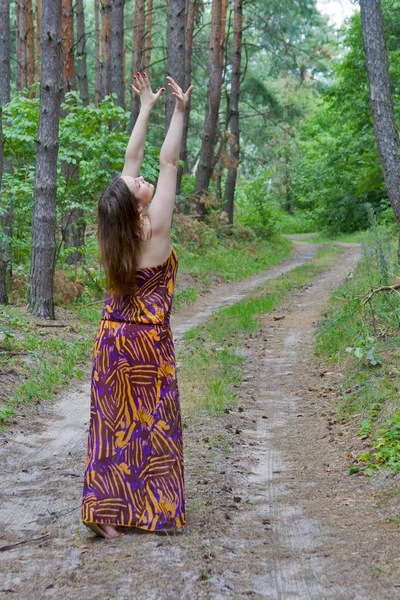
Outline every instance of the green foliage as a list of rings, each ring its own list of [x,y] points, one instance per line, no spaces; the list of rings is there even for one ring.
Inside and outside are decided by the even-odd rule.
[[[115,174],[122,170],[127,142],[126,128],[129,121],[129,114],[114,103],[115,95],[106,97],[98,108],[83,105],[77,92],[69,92],[65,98],[65,102],[62,106],[64,116],[60,119],[57,179],[57,218],[59,225],[66,211],[79,208],[84,210],[84,218],[89,221],[93,219],[92,214],[98,199]],[[29,98],[19,92],[13,98],[11,102],[4,107],[3,116],[5,155],[11,166],[10,172],[6,172],[3,177],[2,204],[4,208],[12,198],[14,205],[14,222],[13,241],[14,261],[19,262],[29,259],[35,176],[35,147],[37,132],[39,102],[38,98]],[[150,182],[157,179],[159,150],[147,143],[141,172]],[[76,168],[76,175],[65,176],[65,171],[60,167],[63,162]]]
[[[265,238],[269,238],[275,234],[277,230],[277,224],[279,217],[279,211],[270,193],[270,172],[265,172],[258,177],[239,185],[236,192],[236,209],[237,207],[236,219],[238,222],[253,229],[259,237]]]
[[[369,101],[369,90],[362,39],[360,15],[356,12],[351,20],[343,41],[344,50],[334,64],[330,84],[315,107],[312,116],[301,126],[298,144],[300,151],[295,162],[293,174],[293,202],[299,209],[315,211],[318,218],[318,228],[333,234],[341,232],[352,232],[367,228],[369,224],[367,205],[372,205],[381,222],[394,222],[393,212],[389,204],[377,150]],[[400,112],[400,99],[399,88],[395,83],[400,66],[398,48],[398,41],[400,33],[400,2],[382,2],[386,31],[390,70],[393,80],[393,98],[396,115]]]

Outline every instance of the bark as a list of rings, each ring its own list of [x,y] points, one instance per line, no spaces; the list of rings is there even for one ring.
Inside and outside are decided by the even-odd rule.
[[[84,211],[80,208],[75,208],[65,213],[62,220],[62,232],[64,247],[68,249],[74,249],[74,251],[69,253],[65,260],[68,264],[76,266],[83,263],[83,254],[79,249],[84,246],[86,227],[86,223],[84,217]],[[79,172],[74,167],[74,165],[68,165],[68,174],[71,179],[79,177]]]
[[[10,11],[9,0],[0,0],[0,23],[3,25],[0,29],[0,194],[3,195],[4,191],[2,184],[3,170],[7,169],[4,159],[4,151],[2,121],[2,107],[10,101]],[[0,239],[0,304],[8,304],[7,285],[7,268],[10,263],[11,255],[11,242],[5,242]],[[0,226],[3,233],[11,238],[12,223],[13,217],[13,207],[11,203],[7,208],[4,214],[0,213]]]
[[[132,77],[137,71],[142,71],[143,49],[144,30],[145,24],[144,0],[135,0],[134,20],[133,27],[133,40],[132,63]],[[138,96],[132,92],[131,101],[131,130],[136,122],[140,107]]]
[[[54,302],[53,297],[56,242],[56,195],[58,140],[60,105],[62,94],[62,61],[61,0],[53,0],[43,3],[41,48],[42,68],[40,86],[40,107],[36,154],[36,169],[35,178],[31,266],[30,276],[29,311],[38,316],[54,319]]]
[[[185,14],[186,0],[169,0],[169,4],[167,10],[167,74],[173,78],[179,86],[183,88],[185,81]],[[175,97],[171,94],[167,94],[166,107],[166,130],[168,130],[169,125],[175,106]]]
[[[363,39],[370,93],[370,103],[374,126],[375,137],[388,195],[398,223],[400,226],[400,138],[395,122],[391,87],[388,66],[388,59],[385,41],[381,4],[380,0],[361,0],[360,4]]]
[[[10,0],[0,0],[0,21],[2,25],[0,28],[0,105],[1,107],[10,101],[10,16],[9,18],[10,10]]]
[[[98,107],[100,103],[101,97],[101,75],[102,67],[100,57],[100,15],[99,0],[95,0],[94,4],[95,18],[95,71],[96,75],[95,82],[95,106]]]
[[[76,83],[74,63],[74,41],[73,18],[73,7],[72,0],[62,0],[62,28],[63,50],[63,78],[64,94],[69,91],[76,90]],[[85,224],[83,210],[79,208],[76,208],[71,210],[67,210],[63,216],[61,228],[64,242],[64,247],[68,249],[73,249],[75,250],[67,255],[66,263],[75,265],[81,263],[83,258],[82,253],[78,250],[84,243]],[[62,160],[61,167],[62,174],[67,183],[71,184],[71,181],[79,178],[79,166]],[[65,109],[60,112],[61,117],[66,117],[69,109]]]
[[[101,88],[101,95],[103,97],[112,93],[112,84],[111,61],[111,28],[112,6],[112,0],[102,0],[101,5],[102,27],[102,55]]]
[[[191,86],[192,59],[193,41],[194,25],[197,6],[197,0],[186,0],[185,42],[185,65],[184,92]],[[188,156],[187,143],[190,118],[190,103],[184,114],[184,123],[181,146],[180,159],[184,163],[183,167],[180,166],[178,170],[177,189],[177,193],[179,194],[181,190],[182,175],[188,172]]]
[[[76,0],[76,14],[77,36],[77,63],[76,76],[78,84],[78,87],[81,99],[84,106],[88,106],[89,104],[88,82],[87,71],[86,48],[85,17],[84,19],[84,5],[83,0]]]
[[[151,57],[152,41],[152,35],[153,13],[153,0],[147,0],[146,17],[145,16],[146,24],[146,32],[144,41],[143,60],[143,69],[149,76],[150,72]]]
[[[222,32],[222,0],[213,0],[212,5],[212,23],[208,63],[208,73],[209,77],[206,108],[202,139],[202,145],[199,162],[196,175],[196,183],[195,192],[197,213],[202,219],[205,214],[205,201],[212,172],[213,166],[214,149],[217,131],[219,109],[221,94],[223,55],[223,48],[220,43]]]
[[[293,214],[292,203],[290,168],[290,147],[289,124],[289,116],[288,112],[289,100],[289,74],[287,70],[285,73],[285,118],[286,122],[284,128],[285,133],[284,154],[284,175],[283,179],[285,194],[284,210],[289,214]]]
[[[27,9],[27,83],[28,87],[32,89],[35,79],[35,49],[34,26],[33,13],[32,0],[28,0]]]
[[[117,94],[117,104],[125,109],[124,83],[123,70],[123,59],[124,53],[123,49],[124,43],[124,0],[113,0],[112,9],[112,23],[111,46],[112,91]]]
[[[122,48],[123,52],[122,59],[123,81],[123,96],[125,100],[125,106],[126,104],[126,53],[125,34],[124,37]]]
[[[73,15],[72,0],[62,0],[62,29],[63,51],[63,80],[64,93],[74,90],[76,90],[76,86],[74,64],[74,38]]]
[[[38,60],[37,63],[38,78],[40,79],[41,69],[41,58],[40,49],[41,31],[42,9],[42,0],[36,0],[36,48]]]
[[[17,58],[16,81],[16,89],[21,90],[27,87],[28,83],[28,78],[27,74],[28,70],[27,57],[27,39],[28,17],[28,0],[16,0],[16,13],[17,31],[16,48]]]
[[[228,1],[230,0],[222,0],[221,19],[221,34],[220,43],[222,47],[222,51],[220,55],[221,62],[221,66],[223,69],[224,63],[224,52],[226,45],[226,21],[227,17]]]

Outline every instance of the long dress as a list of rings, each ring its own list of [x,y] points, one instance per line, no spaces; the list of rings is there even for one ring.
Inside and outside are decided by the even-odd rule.
[[[106,295],[100,323],[94,346],[91,391],[91,407],[82,508],[82,521],[117,526],[130,526],[153,531],[180,529],[185,526],[183,442],[182,437],[181,416],[174,347],[170,323],[170,316],[178,263],[176,252],[174,247],[165,263],[155,267],[137,269],[137,289],[134,294],[118,301],[109,290]]]

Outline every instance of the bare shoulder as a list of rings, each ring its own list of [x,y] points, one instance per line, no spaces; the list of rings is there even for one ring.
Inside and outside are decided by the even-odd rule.
[[[152,228],[153,236],[157,236],[160,238],[166,238],[170,237],[174,207],[174,203],[162,202],[157,202],[155,197],[153,199],[149,206],[147,213],[149,217]]]
[[[168,234],[153,231],[152,236],[149,240],[140,242],[140,254],[138,258],[138,268],[153,268],[161,265],[167,261],[172,251],[170,231]]]

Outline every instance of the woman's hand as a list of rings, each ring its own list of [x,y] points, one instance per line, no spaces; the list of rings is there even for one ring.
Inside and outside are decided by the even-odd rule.
[[[139,95],[140,99],[141,107],[150,109],[150,111],[157,102],[161,95],[165,90],[165,88],[160,88],[157,93],[153,93],[151,88],[150,83],[148,76],[144,73],[137,72],[135,76],[133,77],[134,83],[130,85],[131,89],[137,94]]]
[[[182,90],[177,84],[171,76],[167,76],[168,84],[170,88],[173,95],[176,99],[176,109],[181,112],[184,112],[189,103],[191,94],[194,88],[192,84],[184,94]]]

